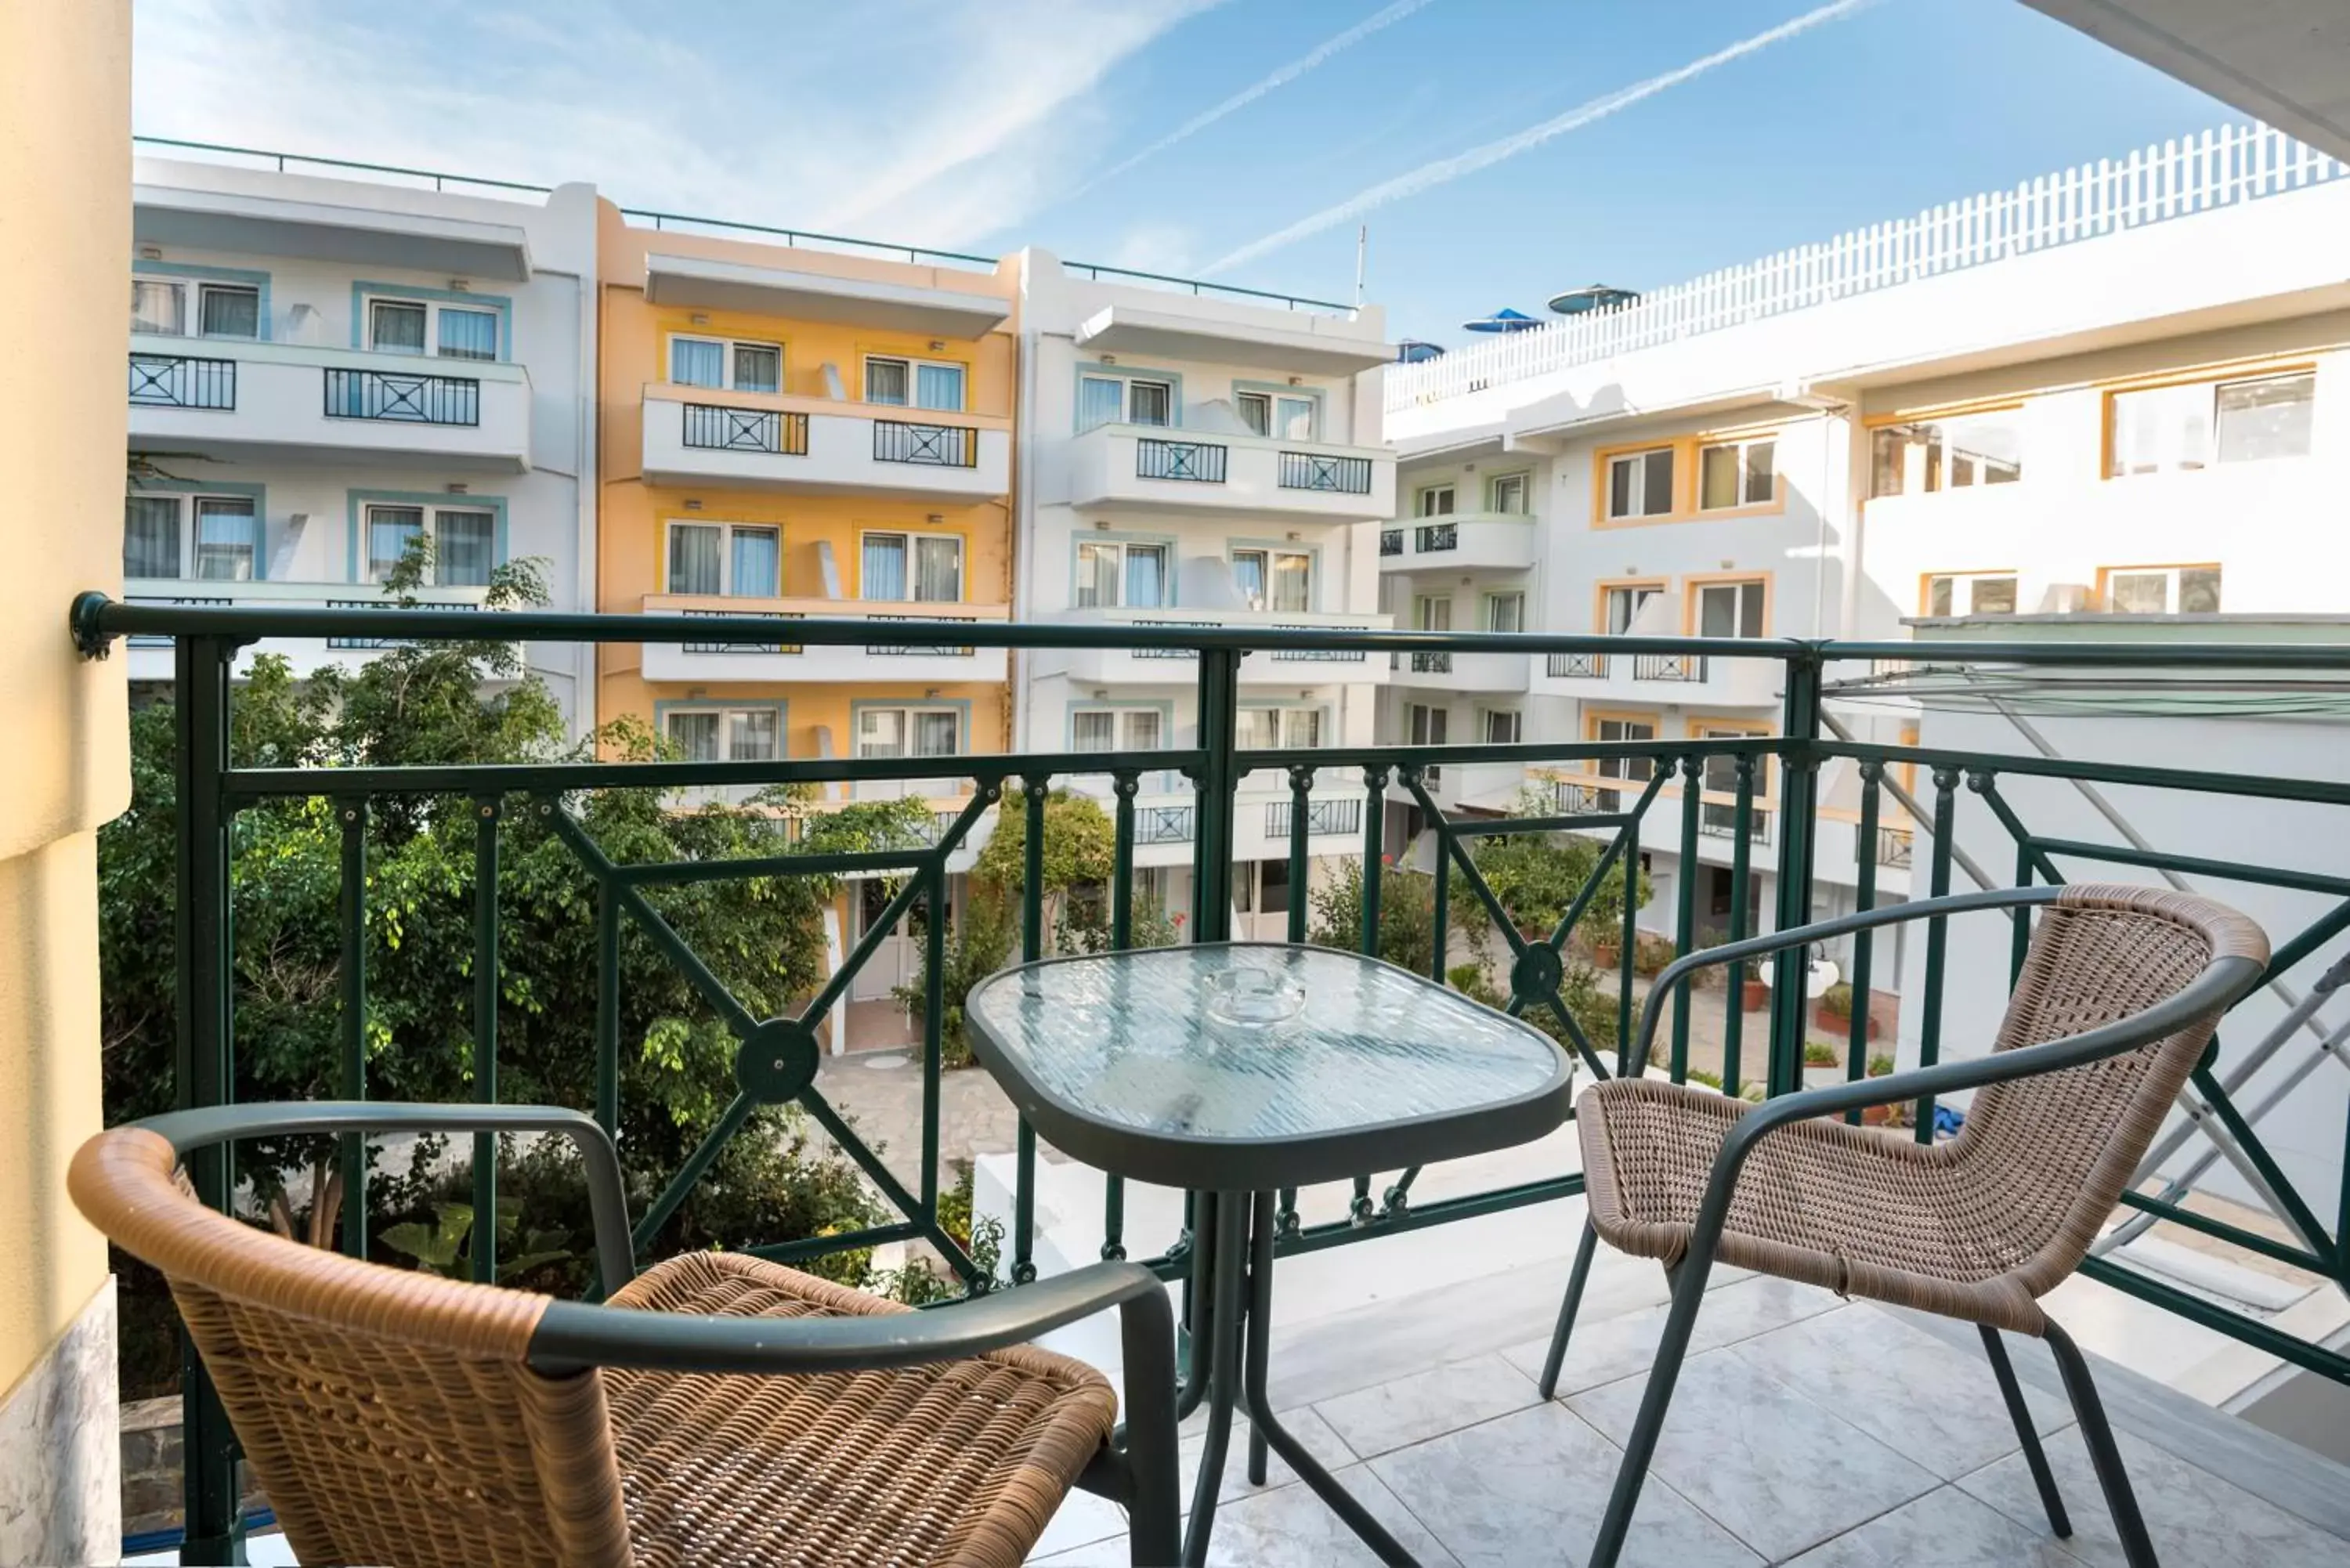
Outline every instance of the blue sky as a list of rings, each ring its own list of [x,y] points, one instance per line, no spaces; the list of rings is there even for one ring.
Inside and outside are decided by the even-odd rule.
[[[359,8],[321,0],[135,0],[135,121],[139,131],[546,182],[588,179],[622,202],[992,253],[1033,244],[1077,258],[1334,298],[1352,296],[1357,222],[1369,223],[1369,298],[1388,305],[1392,332],[1460,343],[1459,321],[1504,304],[1535,313],[1551,292],[1589,281],[1644,288],[2241,116],[2008,0],[1879,0],[1844,7],[1684,79],[1655,80],[1823,9],[1830,0],[421,0]],[[1460,159],[1646,83],[1652,91],[1506,157]]]

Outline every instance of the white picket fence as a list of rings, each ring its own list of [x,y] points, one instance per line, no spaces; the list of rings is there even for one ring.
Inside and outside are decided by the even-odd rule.
[[[2345,164],[2266,126],[2229,126],[2062,171],[1780,253],[1648,293],[1629,306],[1557,320],[1417,364],[1388,367],[1384,406],[1393,412],[1900,284],[2341,179]]]

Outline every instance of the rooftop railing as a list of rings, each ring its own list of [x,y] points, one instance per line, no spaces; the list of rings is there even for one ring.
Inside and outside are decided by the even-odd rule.
[[[841,1235],[751,1237],[754,1253],[790,1260],[920,1239],[972,1291],[992,1282],[940,1221],[942,919],[920,925],[928,993],[919,1054],[924,1125],[920,1174],[884,1162],[817,1085],[816,1033],[914,909],[947,909],[949,867],[1018,785],[1027,869],[1016,898],[1021,958],[1041,957],[1051,937],[1041,867],[1050,788],[1075,776],[1113,781],[1109,943],[1132,942],[1137,845],[1191,844],[1190,940],[1231,937],[1239,813],[1263,802],[1238,789],[1252,773],[1286,779],[1287,937],[1309,937],[1309,863],[1342,831],[1360,850],[1360,928],[1336,935],[1379,952],[1382,901],[1398,877],[1386,837],[1389,782],[1400,784],[1432,835],[1432,977],[1441,981],[1464,900],[1482,909],[1502,947],[1505,1009],[1536,1016],[1595,1079],[1646,1071],[1690,1081],[1693,1016],[1721,1009],[1721,1086],[1773,1096],[1801,1088],[1809,1018],[1804,953],[1775,957],[1764,1038],[1742,1039],[1742,971],[1719,994],[1681,992],[1656,1062],[1630,1061],[1635,965],[1647,916],[1684,952],[1706,941],[1697,876],[1679,876],[1654,909],[1619,896],[1604,929],[1593,914],[1610,873],[1663,847],[1695,867],[1702,836],[1728,825],[1727,940],[1746,936],[1751,904],[1769,929],[1805,922],[1823,871],[1849,872],[1856,909],[1880,902],[1881,834],[1917,820],[1918,890],[1947,893],[1956,872],[2000,884],[1958,841],[1959,816],[2012,844],[2013,883],[2058,882],[2088,866],[2315,897],[2320,912],[2297,930],[2272,924],[2274,987],[2350,932],[2350,875],[2213,858],[2032,826],[2020,801],[2052,782],[2216,811],[2251,805],[2340,823],[2350,782],[1898,745],[1850,739],[1825,699],[1831,669],[1905,655],[1908,645],[1488,633],[506,612],[500,635],[533,642],[1157,649],[1188,656],[1199,722],[1188,743],[1131,753],[1035,753],[722,762],[566,762],[411,766],[250,766],[229,752],[237,649],[262,638],[362,638],[458,643],[480,636],[480,617],[440,609],[359,610],[121,604],[90,593],[73,606],[72,627],[86,655],[103,658],[119,638],[172,639],[175,661],[179,1104],[224,1104],[237,1081],[240,992],[231,948],[231,844],[241,814],[278,802],[330,802],[344,838],[341,1096],[360,1099],[397,1072],[366,1040],[369,815],[452,805],[472,824],[474,939],[472,1033],[476,1097],[497,1097],[501,839],[525,813],[559,842],[591,880],[596,999],[594,1115],[609,1129],[620,1117],[619,953],[623,932],[675,968],[740,1044],[732,1076],[708,1085],[723,1115],[678,1169],[644,1173],[659,1189],[633,1238],[641,1253],[760,1107],[796,1104],[855,1164],[897,1218]],[[1774,664],[1785,695],[1779,733],[1630,742],[1541,738],[1518,743],[1244,748],[1239,744],[1241,660],[1274,649],[1416,657],[1457,652],[1756,659]],[[950,820],[900,848],[721,860],[633,861],[594,837],[580,811],[588,792],[904,781],[925,799],[968,798]],[[787,1017],[757,1016],[660,914],[660,889],[794,876],[887,876],[898,888],[813,996]],[[2334,1284],[2350,1283],[2343,1193],[2303,1194],[2261,1137],[2242,1062],[2208,1061],[2193,1078],[2194,1110],[2278,1218],[2282,1236],[2216,1217],[2145,1176],[2124,1206]],[[2339,684],[2350,672],[2350,648],[2140,644],[1972,644],[1935,664],[2291,675]],[[1420,1202],[1411,1169],[1359,1172],[1347,1219],[1305,1225],[1287,1193],[1280,1252],[1311,1251],[1579,1194],[1580,1173]],[[1479,867],[1479,848],[1495,836],[1570,834],[1597,838],[1596,866],[1549,929],[1526,935]],[[2083,1265],[2094,1279],[2300,1366],[2350,1384],[2350,1357],[2107,1255]],[[1430,794],[1430,772],[1458,763],[1617,771],[1620,788],[1560,787],[1543,817],[1447,815]],[[192,1540],[234,1537],[234,1440],[214,1402],[192,1380],[184,1428]],[[1945,1052],[1944,1001],[1976,998],[1997,977],[1955,972],[1944,919],[1927,923],[1914,1059],[1930,1064]],[[1007,1271],[1014,1288],[1036,1277],[1036,1139],[1018,1130]],[[1120,1184],[1109,1181],[1103,1255],[1143,1254],[1170,1279],[1189,1274],[1187,1238],[1129,1239]],[[1603,945],[1618,954],[1612,1020],[1565,1000],[1566,965]],[[351,1163],[345,1186],[343,1244],[366,1249],[365,1163]],[[1887,980],[1866,930],[1854,936],[1846,972],[1857,997]],[[1145,779],[1172,772],[1191,781],[1191,804],[1138,806]],[[1856,774],[1856,825],[1823,801],[1823,770]],[[226,1161],[200,1156],[191,1173],[207,1202],[229,1199]],[[1848,1076],[1869,1070],[1866,1006],[1839,1044]],[[470,1259],[477,1278],[495,1278],[500,1241],[486,1233]],[[494,1161],[475,1163],[476,1211],[494,1211]],[[1352,812],[1315,784],[1351,774],[1363,790]],[[1909,1137],[1932,1139],[1936,1106],[1911,1106]],[[2020,911],[2007,959],[2020,965],[2027,927]]]

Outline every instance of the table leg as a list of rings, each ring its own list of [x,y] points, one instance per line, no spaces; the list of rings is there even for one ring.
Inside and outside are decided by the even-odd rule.
[[[1252,1424],[1253,1440],[1261,1436],[1385,1563],[1414,1568],[1416,1561],[1390,1534],[1273,1415],[1267,1390],[1274,1241],[1277,1232],[1274,1193],[1263,1191],[1252,1199],[1250,1295],[1247,1309],[1244,1403]]]
[[[1201,1195],[1203,1231],[1212,1231],[1212,1244],[1196,1254],[1202,1268],[1195,1292],[1195,1305],[1204,1298],[1207,1306],[1208,1417],[1183,1553],[1184,1568],[1201,1568],[1205,1563],[1240,1380],[1238,1367],[1247,1280],[1248,1199],[1244,1193]],[[1192,1349],[1195,1366],[1201,1352],[1200,1336],[1195,1334]]]
[[[1208,1387],[1209,1363],[1203,1348],[1212,1343],[1212,1307],[1206,1287],[1214,1272],[1215,1194],[1187,1191],[1185,1202],[1185,1235],[1191,1243],[1182,1288],[1183,1309],[1178,1328],[1178,1352],[1183,1376],[1176,1410],[1178,1422],[1187,1419],[1201,1404]]]

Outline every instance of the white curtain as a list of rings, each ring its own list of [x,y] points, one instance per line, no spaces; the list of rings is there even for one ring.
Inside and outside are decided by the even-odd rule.
[[[941,756],[956,754],[959,715],[951,711],[917,711],[914,715],[914,754],[918,756]]]
[[[371,344],[377,351],[421,355],[424,351],[427,306],[418,302],[377,300],[370,304]]]
[[[1300,554],[1274,554],[1271,605],[1276,611],[1304,613],[1311,609],[1310,556]]]
[[[130,330],[139,333],[178,335],[184,333],[183,296],[180,284],[157,280],[133,279],[131,284]]]
[[[1315,400],[1282,398],[1276,400],[1277,420],[1277,432],[1283,440],[1309,441],[1315,439]]]
[[[714,595],[723,592],[721,556],[721,527],[705,524],[672,524],[670,532],[669,593]]]
[[[708,711],[671,712],[668,722],[669,739],[686,761],[720,761],[720,732],[723,715]]]
[[[903,600],[907,598],[906,543],[905,535],[869,534],[863,538],[861,597],[873,600]]]
[[[951,537],[930,536],[916,539],[917,566],[914,598],[928,602],[959,602],[962,598],[962,541]]]
[[[1119,563],[1118,546],[1082,542],[1079,545],[1075,599],[1078,607],[1105,607],[1118,604],[1118,589]]]
[[[774,709],[754,709],[733,711],[729,715],[732,729],[731,759],[735,761],[773,760],[779,756],[779,713]]]
[[[1242,598],[1251,609],[1262,609],[1265,604],[1265,556],[1261,551],[1241,551],[1232,556],[1232,567],[1235,586]]]
[[[780,350],[772,345],[737,344],[733,348],[734,389],[774,393],[780,389]]]
[[[1107,753],[1115,749],[1115,726],[1118,715],[1113,710],[1078,711],[1072,713],[1072,750],[1082,753]]]
[[[1103,424],[1118,422],[1123,417],[1123,382],[1115,379],[1088,377],[1081,379],[1078,423],[1081,431],[1089,430]]]
[[[773,597],[780,594],[779,535],[774,528],[736,528],[732,533],[732,594],[741,597]]]
[[[203,291],[200,308],[200,331],[206,337],[254,338],[258,336],[258,292],[255,288],[206,286]]]
[[[882,709],[867,709],[858,715],[858,754],[861,757],[896,758],[904,755],[904,713],[900,710]]]
[[[868,358],[866,362],[866,400],[870,403],[904,407],[909,402],[908,367],[904,360]]]
[[[494,552],[494,519],[492,513],[443,511],[438,514],[433,580],[441,585],[482,587],[489,584]]]
[[[177,578],[181,574],[180,549],[180,502],[175,496],[133,496],[127,498],[122,574],[128,578]]]

